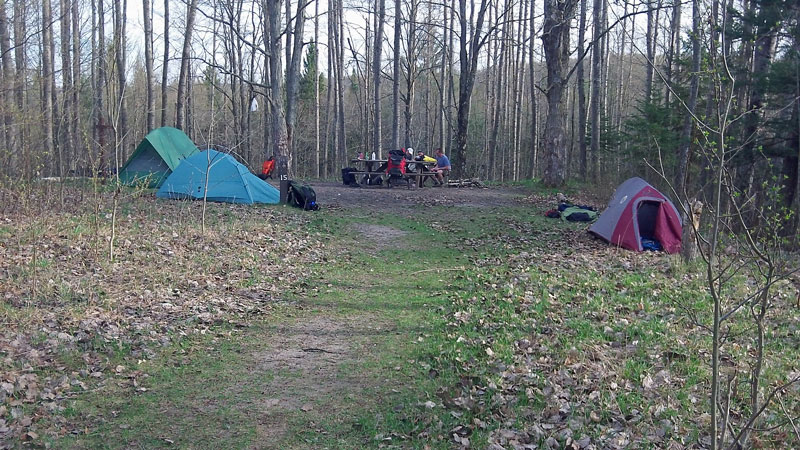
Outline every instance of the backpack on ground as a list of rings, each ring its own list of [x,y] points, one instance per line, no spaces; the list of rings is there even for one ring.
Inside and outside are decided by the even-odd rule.
[[[342,177],[343,184],[348,186],[353,185],[358,185],[355,175],[352,174],[352,172],[357,172],[357,169],[349,167],[341,169]]]
[[[319,206],[316,202],[316,194],[312,187],[295,181],[289,181],[289,184],[287,196],[287,204],[306,210],[318,210]]]

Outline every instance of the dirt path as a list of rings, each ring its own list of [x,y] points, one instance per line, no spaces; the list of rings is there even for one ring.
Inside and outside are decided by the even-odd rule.
[[[268,348],[255,351],[251,356],[254,363],[251,372],[271,374],[271,380],[261,388],[262,396],[256,406],[259,415],[257,431],[258,448],[278,448],[287,435],[289,417],[298,414],[312,417],[335,412],[339,398],[359,396],[368,381],[356,373],[347,372],[344,368],[361,360],[360,348],[364,343],[364,336],[381,332],[381,328],[365,316],[348,318],[323,315],[301,317],[293,322],[279,325],[262,338]]]
[[[252,373],[272,373],[272,379],[261,388],[263,396],[256,405],[259,416],[257,432],[258,448],[275,448],[294,442],[290,422],[300,414],[305,422],[313,424],[322,415],[341,415],[344,421],[353,419],[342,408],[342,399],[351,400],[361,397],[366,387],[380,382],[347,368],[363,365],[368,352],[394,325],[381,322],[374,314],[367,312],[345,317],[332,314],[324,308],[314,313],[302,311],[294,321],[274,326],[262,339],[266,347],[252,352]],[[369,215],[399,214],[408,217],[425,217],[424,210],[436,206],[463,206],[477,208],[493,208],[518,205],[525,192],[521,189],[433,188],[415,189],[375,187],[365,188],[352,188],[333,183],[313,183],[319,202],[322,208]],[[409,233],[391,226],[368,223],[352,223],[348,231],[362,234],[361,239],[374,245],[375,251],[386,251],[399,238]],[[357,289],[351,295],[369,295],[365,290]],[[309,300],[309,305],[315,305],[315,300]]]
[[[446,188],[428,187],[420,189],[407,189],[403,187],[387,188],[382,186],[356,188],[345,186],[340,183],[326,183],[311,183],[316,192],[319,205],[323,207],[360,210],[367,209],[382,211],[398,211],[398,207],[413,206],[463,206],[480,208],[517,205],[526,192],[523,188],[510,187],[496,188]]]

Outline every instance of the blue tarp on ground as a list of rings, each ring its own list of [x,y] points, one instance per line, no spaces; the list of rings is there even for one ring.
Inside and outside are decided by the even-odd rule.
[[[278,190],[251,173],[247,168],[230,155],[212,150],[206,150],[184,159],[165,181],[157,193],[157,197],[161,198],[182,199],[192,198],[197,199],[203,199],[205,194],[207,201],[250,204],[255,203],[278,204],[280,195]],[[207,194],[205,191],[207,174],[208,175]]]

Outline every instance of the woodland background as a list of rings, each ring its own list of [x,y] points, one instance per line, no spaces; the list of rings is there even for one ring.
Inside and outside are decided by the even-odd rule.
[[[164,125],[181,128],[200,145],[224,147],[254,168],[269,154],[278,155],[279,169],[299,177],[333,178],[359,152],[383,154],[390,149],[410,146],[430,153],[439,146],[451,157],[456,174],[503,182],[542,177],[546,185],[559,186],[573,179],[612,185],[632,174],[660,183],[650,164],[686,198],[702,195],[710,172],[705,150],[714,140],[702,139],[719,119],[720,91],[731,105],[725,138],[727,173],[740,193],[757,210],[768,204],[798,209],[798,155],[800,151],[800,7],[792,0],[607,1],[603,0],[329,0],[245,2],[241,0],[142,1],[142,17],[128,18],[128,0],[1,0],[0,5],[0,109],[2,116],[0,167],[4,185],[46,176],[113,174],[149,130]],[[144,33],[129,31],[139,22]],[[154,14],[163,28],[153,28]]]

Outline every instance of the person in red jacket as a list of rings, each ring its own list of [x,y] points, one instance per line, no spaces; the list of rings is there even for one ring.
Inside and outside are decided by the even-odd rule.
[[[274,155],[269,157],[263,164],[262,168],[262,172],[259,176],[262,180],[266,180],[268,178],[272,178],[272,173],[274,170],[275,164]]]

